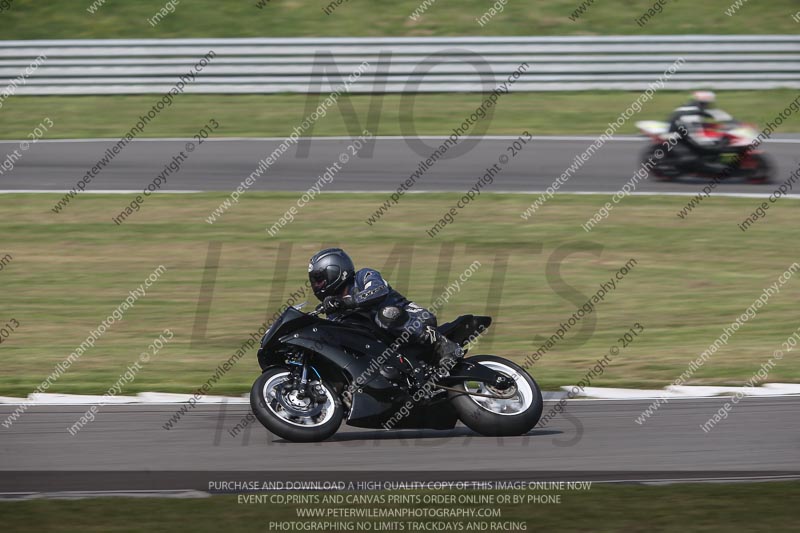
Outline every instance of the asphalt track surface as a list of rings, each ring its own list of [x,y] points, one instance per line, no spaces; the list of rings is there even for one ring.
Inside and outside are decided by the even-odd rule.
[[[187,140],[142,139],[133,141],[87,185],[89,191],[120,190],[140,191],[182,151],[187,157],[179,172],[168,177],[165,189],[175,191],[232,191],[281,143],[281,139],[220,139],[207,141],[187,152]],[[414,191],[467,191],[502,154],[512,158],[485,191],[520,192],[543,191],[574,162],[575,158],[593,143],[594,138],[588,137],[534,137],[514,158],[507,149],[514,138],[464,139],[458,149],[469,148],[464,154],[437,162],[419,179]],[[0,164],[17,149],[19,156],[13,167],[0,175],[0,190],[67,191],[92,168],[116,140],[59,141],[40,141],[21,151],[19,141],[0,141]],[[345,164],[325,191],[392,191],[404,182],[442,140],[427,137],[410,141],[399,138],[377,138],[372,154],[363,149]],[[351,141],[343,138],[314,138],[293,146],[249,189],[264,191],[305,191],[317,181],[318,176],[337,161]],[[641,153],[647,145],[646,139],[621,137],[608,142],[589,159],[560,190],[567,192],[617,192],[639,167]],[[776,181],[784,182],[800,163],[800,137],[784,135],[763,145],[779,169]],[[698,193],[703,181],[693,180],[663,184],[646,179],[637,185],[636,192]],[[718,185],[716,193],[771,193],[776,185],[752,185],[732,180]]]
[[[707,434],[700,428],[729,398],[670,400],[641,426],[634,421],[652,400],[568,401],[567,416],[554,417],[544,428],[535,428],[527,436],[503,438],[483,437],[460,425],[452,431],[415,430],[389,431],[343,427],[333,438],[322,443],[292,444],[270,434],[256,422],[236,437],[228,433],[249,411],[249,404],[199,405],[168,431],[162,427],[176,409],[176,405],[110,405],[102,407],[95,420],[73,437],[67,430],[89,406],[33,406],[9,429],[0,430],[0,492],[83,490],[114,488],[182,489],[177,471],[199,474],[211,472],[289,472],[317,480],[351,475],[378,476],[379,471],[435,480],[449,475],[455,479],[570,477],[577,479],[617,480],[739,478],[800,479],[800,396],[773,398],[746,398],[733,408],[728,417]],[[93,480],[86,471],[148,472],[150,483],[120,486],[121,474],[115,474],[116,485]],[[46,487],[36,480],[31,471],[50,472]],[[14,408],[4,404],[0,409],[3,420]],[[549,400],[545,405],[545,414],[555,404]],[[22,475],[9,475],[9,471],[27,471]],[[155,482],[159,472],[168,474]]]

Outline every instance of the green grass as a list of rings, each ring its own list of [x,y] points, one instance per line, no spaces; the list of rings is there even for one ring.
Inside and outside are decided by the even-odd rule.
[[[567,196],[554,198],[527,223],[518,215],[534,198],[529,195],[483,195],[434,240],[424,233],[458,197],[454,194],[410,195],[372,228],[364,222],[386,196],[327,194],[302,209],[297,219],[272,238],[264,231],[298,199],[295,193],[249,193],[216,224],[203,221],[227,194],[162,195],[152,198],[122,227],[111,222],[131,198],[121,195],[83,195],[61,214],[50,212],[57,195],[0,195],[3,249],[14,258],[0,273],[3,303],[0,324],[16,318],[22,326],[0,346],[3,362],[0,395],[26,395],[161,263],[168,269],[150,292],[52,387],[49,392],[103,393],[165,327],[174,331],[176,337],[123,391],[193,391],[305,280],[307,259],[323,245],[340,244],[350,251],[358,265],[381,269],[394,286],[422,305],[428,305],[475,259],[483,265],[439,314],[444,321],[462,313],[484,313],[494,304],[487,295],[499,295],[497,321],[480,350],[505,355],[520,361],[538,347],[537,336],[548,336],[631,257],[639,263],[597,309],[595,329],[581,345],[574,330],[531,369],[546,389],[576,383],[636,321],[647,328],[594,385],[662,387],[674,379],[797,258],[795,243],[800,237],[797,202],[783,200],[745,234],[735,226],[752,210],[755,199],[710,198],[685,222],[674,214],[687,200],[680,197],[630,197],[617,206],[609,218],[587,235],[580,227],[609,196]],[[692,378],[695,384],[737,384],[746,381],[797,327],[796,303],[800,297],[800,279],[793,279]],[[223,243],[206,336],[191,344],[209,242]],[[246,393],[258,371],[253,350],[222,379],[213,393]],[[770,374],[769,381],[800,382],[800,362],[788,356]],[[435,282],[440,262],[446,266],[447,245],[453,247],[452,267]],[[287,269],[285,285],[281,289],[275,261],[279,254]],[[547,274],[548,263],[561,263],[560,280]],[[409,261],[401,268],[389,259],[395,252]],[[506,260],[508,265],[501,291],[499,266]]]
[[[711,0],[688,7],[678,2],[668,2],[661,13],[650,20],[646,26],[640,28],[635,20],[653,6],[654,0],[623,0],[612,2],[595,2],[576,22],[569,19],[582,0],[551,0],[539,2],[509,1],[503,10],[482,27],[477,21],[494,3],[480,0],[438,0],[416,21],[409,18],[422,0],[352,0],[344,3],[328,16],[321,9],[329,3],[307,0],[271,0],[261,10],[256,7],[257,0],[238,2],[221,2],[213,0],[182,0],[174,11],[153,28],[147,21],[167,2],[163,0],[139,0],[135,2],[108,0],[94,15],[87,12],[92,0],[39,2],[32,0],[14,0],[11,9],[1,13],[4,39],[199,37],[360,36],[511,35],[702,34],[754,34],[797,33],[797,25],[790,16],[798,10],[796,1],[784,0],[746,4],[733,16],[727,16],[724,11],[732,5],[732,0]]]
[[[213,117],[220,125],[214,136],[288,136],[317,105],[317,96],[295,95],[180,95],[172,106],[147,125],[142,137],[191,137]],[[413,119],[409,109],[411,102],[398,95],[345,97],[303,135],[359,135],[365,127],[377,135],[447,135],[480,105],[481,95],[452,94],[423,94],[413,99]],[[120,137],[137,123],[139,116],[146,113],[157,99],[154,95],[136,96],[10,97],[0,111],[0,139],[24,139],[43,118],[48,117],[55,123],[43,138]],[[488,115],[474,126],[470,133],[505,134],[517,135],[525,129],[534,134],[599,134],[640,96],[637,92],[582,92],[578,93],[512,93],[502,97],[492,117]],[[720,106],[740,120],[763,125],[797,97],[797,91],[787,90],[733,91],[719,93]],[[675,108],[688,100],[684,92],[660,92],[617,131],[623,134],[636,132],[635,121],[647,119],[663,120]],[[795,113],[779,127],[778,133],[800,132],[800,114]],[[378,123],[367,122],[369,108],[373,100],[382,100]]]
[[[594,483],[589,491],[491,492],[471,492],[465,494],[522,495],[527,501],[527,496],[561,494],[561,504],[531,503],[488,505],[501,510],[501,517],[475,521],[526,522],[528,530],[577,532],[592,531],[638,533],[643,532],[722,532],[741,529],[751,532],[784,532],[796,529],[796,498],[800,497],[800,482],[777,482],[773,483],[727,484],[682,484],[663,486],[604,485]],[[239,504],[234,496],[218,496],[206,499],[184,500],[115,498],[78,500],[41,500],[9,503],[0,501],[0,511],[4,516],[4,530],[20,533],[48,531],[93,533],[150,531],[154,533],[180,531],[206,532],[231,531],[278,531],[270,528],[270,522],[291,521],[309,524],[315,520],[297,517],[298,505],[264,504]],[[488,506],[471,504],[387,505],[341,505],[323,504],[324,508],[439,508],[480,509]],[[425,521],[467,525],[468,519],[418,519],[385,519],[405,524],[405,531],[412,531],[409,521]],[[338,522],[354,522],[347,518],[332,518]],[[464,528],[464,533],[474,533],[474,529]],[[432,494],[446,494],[438,490]]]

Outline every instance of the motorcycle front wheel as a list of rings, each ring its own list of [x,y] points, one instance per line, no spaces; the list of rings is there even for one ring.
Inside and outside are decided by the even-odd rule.
[[[465,360],[483,365],[515,381],[511,390],[499,391],[481,382],[465,382],[454,387],[464,392],[448,391],[449,397],[461,421],[471,429],[485,436],[511,436],[522,435],[533,429],[540,419],[543,408],[542,394],[537,383],[522,367],[508,360],[493,355],[476,355]],[[468,392],[498,396],[498,398],[491,398],[469,395]]]
[[[307,397],[302,397],[290,386],[292,373],[285,367],[273,367],[264,371],[255,382],[251,390],[250,402],[254,415],[272,433],[287,440],[295,442],[316,442],[325,440],[337,432],[343,420],[344,408],[334,388],[324,381],[315,381],[310,385],[319,387],[325,398],[323,402]]]
[[[642,152],[641,161],[642,167],[646,164],[652,167],[650,172],[657,181],[671,181],[676,179],[681,176],[681,171],[676,167],[674,162],[675,158],[673,154],[661,148],[662,144],[654,144],[649,146]],[[657,152],[661,154],[661,158],[657,157]],[[651,161],[655,161],[655,165],[651,165]]]

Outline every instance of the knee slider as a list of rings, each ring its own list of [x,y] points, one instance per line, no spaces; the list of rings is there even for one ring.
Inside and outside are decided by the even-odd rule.
[[[388,306],[380,309],[377,314],[376,319],[380,325],[386,328],[390,328],[401,324],[405,318],[405,312],[400,308],[396,306]]]

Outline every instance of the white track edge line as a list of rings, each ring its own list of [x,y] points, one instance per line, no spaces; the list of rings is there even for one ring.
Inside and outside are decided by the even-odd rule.
[[[39,139],[36,143],[92,143],[115,142],[121,138],[88,138],[86,139]],[[247,141],[284,141],[288,137],[215,137],[205,139],[205,141],[220,142]],[[533,135],[532,140],[571,141],[596,141],[599,136],[587,136]],[[132,142],[187,142],[193,138],[167,137],[165,138],[141,138],[133,139]],[[504,135],[492,136],[461,136],[462,140],[517,140],[520,136],[508,136]],[[342,136],[326,136],[324,137],[300,137],[300,139],[318,141],[351,141],[356,137]],[[646,142],[648,138],[631,135],[611,138],[608,142]],[[764,143],[800,144],[800,139],[790,138],[780,138],[776,139],[767,139]],[[412,139],[429,140],[444,140],[450,137],[443,134],[443,136],[416,136]],[[375,136],[374,139],[381,140],[405,140],[410,137],[398,136]],[[0,140],[0,144],[19,143],[25,140]]]
[[[40,190],[31,189],[9,190],[0,190],[0,194],[65,194],[67,190],[46,189]],[[650,192],[639,192],[628,193],[632,196],[665,196],[688,197],[696,196],[698,192],[672,192],[668,191]],[[393,190],[380,190],[324,191],[319,195],[332,194],[390,194],[397,191]],[[767,198],[773,193],[730,193],[720,192],[713,195],[720,197],[745,198]],[[164,190],[155,192],[152,194],[200,194],[223,193],[227,194],[226,190],[205,191],[201,190]],[[141,190],[87,190],[80,194],[139,194]],[[617,191],[564,191],[556,193],[556,196],[563,195],[610,195]],[[546,194],[546,191],[502,191],[488,191],[481,194],[498,195],[504,194],[537,195]],[[432,190],[425,190],[407,191],[406,194],[454,194],[462,192],[458,190]],[[259,193],[300,193],[305,191],[285,190],[255,190]],[[788,194],[785,198],[800,200],[800,194]]]

